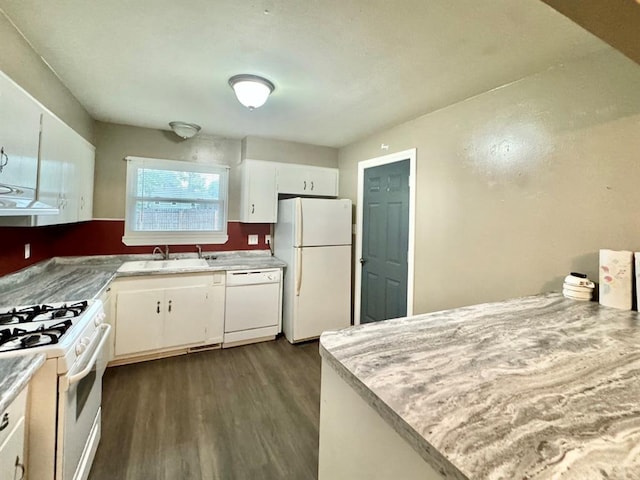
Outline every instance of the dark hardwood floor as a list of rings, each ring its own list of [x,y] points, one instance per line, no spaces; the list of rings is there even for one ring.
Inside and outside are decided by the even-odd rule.
[[[294,346],[281,338],[275,341],[221,350],[204,352],[106,369],[103,386],[102,437],[89,480],[284,480],[317,480],[320,374],[320,360],[317,341]]]

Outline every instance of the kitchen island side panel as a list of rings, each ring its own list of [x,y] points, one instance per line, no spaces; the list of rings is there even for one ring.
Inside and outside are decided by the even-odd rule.
[[[351,388],[327,362],[323,360],[321,378],[319,470],[319,480],[347,479],[352,480],[387,480],[391,479],[414,480],[447,480],[435,470],[390,426]]]

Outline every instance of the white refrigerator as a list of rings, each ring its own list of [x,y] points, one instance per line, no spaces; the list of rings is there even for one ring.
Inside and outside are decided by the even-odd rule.
[[[283,330],[287,339],[292,343],[319,337],[323,331],[343,328],[350,325],[351,299],[351,242],[352,202],[345,199],[293,198],[279,201],[277,222],[274,229],[274,254],[287,263],[283,285]]]

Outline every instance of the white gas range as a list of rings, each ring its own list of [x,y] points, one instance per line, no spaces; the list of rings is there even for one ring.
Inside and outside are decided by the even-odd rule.
[[[29,430],[27,474],[31,480],[86,480],[99,442],[102,388],[102,378],[106,365],[104,353],[111,326],[104,323],[105,314],[101,300],[84,301],[27,306],[0,309],[0,357],[41,352],[47,356],[46,362],[36,374],[30,384]]]

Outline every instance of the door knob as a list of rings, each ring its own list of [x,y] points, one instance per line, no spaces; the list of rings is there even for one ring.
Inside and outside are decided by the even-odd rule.
[[[368,261],[364,258],[360,258],[360,260],[359,260],[362,265],[363,265]]]

